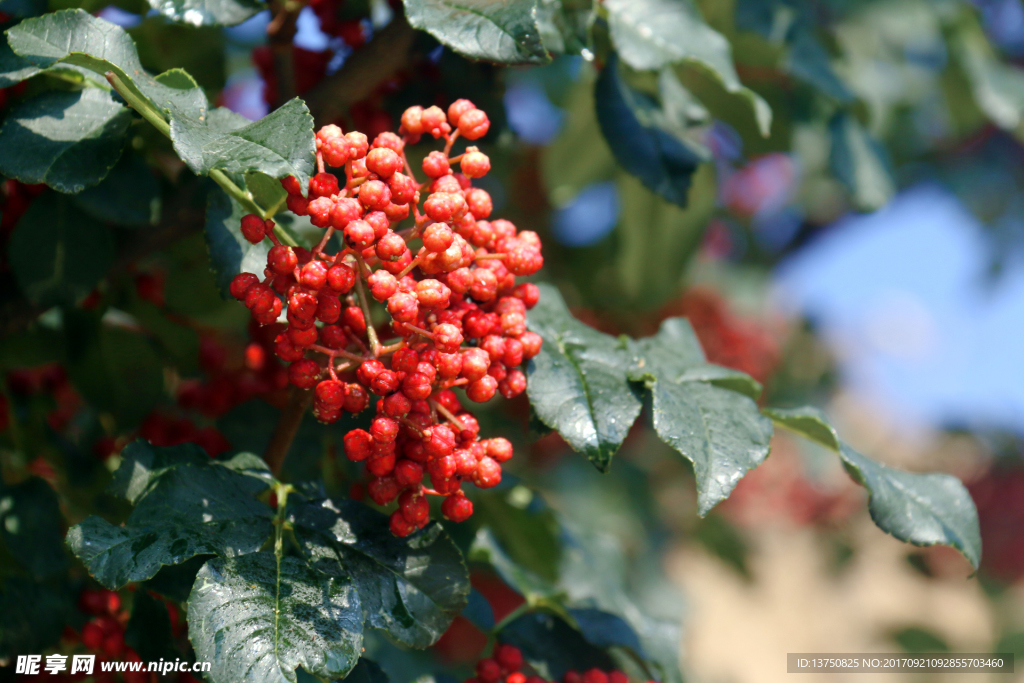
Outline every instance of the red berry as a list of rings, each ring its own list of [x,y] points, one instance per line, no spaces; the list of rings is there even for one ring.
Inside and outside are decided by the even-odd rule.
[[[433,331],[435,346],[439,352],[448,353],[452,353],[457,352],[463,341],[463,336],[460,329],[455,325],[448,323],[443,323],[436,326]]]
[[[614,670],[608,674],[609,683],[629,683],[629,679],[624,672],[618,670]]]
[[[369,385],[375,377],[386,369],[381,361],[374,359],[368,359],[363,361],[357,370],[357,376],[360,382],[365,385]]]
[[[381,453],[375,452],[367,461],[367,470],[375,476],[380,477],[389,475],[393,472],[396,462],[396,455],[393,450]],[[393,448],[394,444],[388,444]]]
[[[439,458],[451,454],[455,448],[456,442],[456,437],[454,431],[446,425],[438,425],[431,428],[430,438],[426,440],[424,445],[427,452],[431,456]],[[452,476],[453,472],[444,476],[446,478]],[[452,465],[454,469],[454,461]]]
[[[301,216],[307,216],[309,200],[298,194],[289,194],[286,200],[286,205],[287,209],[296,215]]]
[[[301,196],[302,192],[302,187],[298,180],[293,176],[286,176],[280,180],[282,187],[291,195],[297,195]]]
[[[396,480],[393,476],[385,476],[383,477],[376,477],[370,480],[367,486],[367,492],[371,499],[379,505],[386,505],[392,502],[400,494],[400,488]]]
[[[481,138],[488,132],[489,126],[489,120],[486,114],[482,110],[476,109],[472,109],[462,114],[459,118],[458,128],[461,135],[469,140],[475,140]]]
[[[351,383],[346,386],[346,394],[344,406],[345,411],[355,414],[365,410],[369,403],[369,395],[361,384]]]
[[[396,293],[398,286],[398,282],[393,275],[383,270],[376,270],[368,279],[371,294],[376,301],[381,302],[386,300]]]
[[[368,170],[373,173],[384,179],[389,178],[402,168],[403,164],[401,158],[393,150],[382,147],[370,149],[366,157],[366,165]]]
[[[501,678],[501,667],[494,659],[486,658],[481,660],[477,663],[476,670],[477,677],[484,683],[498,683]]]
[[[402,382],[402,393],[410,399],[426,399],[432,392],[431,379],[425,375],[416,372],[406,375]]]
[[[380,240],[375,247],[376,255],[383,261],[397,261],[402,255],[408,251],[405,240],[399,235],[393,232],[387,232]]]
[[[316,386],[315,393],[316,399],[328,406],[339,407],[343,404],[345,395],[345,387],[342,382],[335,380],[326,380],[321,382]]]
[[[489,158],[475,147],[470,147],[464,154],[460,163],[461,170],[468,178],[479,178],[485,176],[490,169],[490,162]]]
[[[379,416],[372,421],[370,432],[376,442],[381,443],[389,443],[394,442],[398,434],[399,426],[397,421],[389,417]]]
[[[406,459],[402,459],[397,463],[394,471],[394,475],[399,484],[404,487],[417,486],[422,482],[424,476],[423,467],[419,463]]]
[[[518,671],[522,668],[524,660],[521,651],[517,648],[511,645],[503,644],[499,644],[495,648],[492,656],[506,672],[514,672]]]
[[[470,101],[466,99],[458,99],[449,106],[448,111],[448,119],[451,125],[458,128],[460,117],[467,112],[476,109],[476,106]]]
[[[230,292],[232,296],[240,301],[244,301],[247,291],[251,287],[259,282],[259,278],[255,275],[251,273],[240,273],[232,279],[230,286]]]
[[[253,214],[247,214],[241,218],[241,232],[247,241],[253,244],[258,244],[263,240],[266,234],[266,225],[264,221],[260,216]]]
[[[361,159],[366,156],[369,147],[369,143],[365,134],[356,131],[352,131],[345,135],[349,145],[349,151],[351,159]]]
[[[339,193],[339,186],[338,179],[335,175],[328,173],[318,173],[310,179],[309,184],[310,197],[329,197]]]
[[[472,479],[474,484],[478,487],[484,489],[493,487],[500,483],[501,477],[501,466],[493,459],[486,456],[478,462],[476,470],[473,475]]]
[[[347,325],[356,335],[362,335],[366,333],[366,324],[364,315],[360,306],[347,306],[342,313],[342,324]]]
[[[608,677],[606,673],[596,668],[592,668],[583,673],[582,678],[582,683],[608,683]]]
[[[375,234],[372,226],[364,220],[354,220],[347,225],[344,230],[346,241],[350,246],[362,249],[367,247],[373,244],[375,240]]]
[[[308,207],[310,222],[315,226],[322,228],[327,228],[331,221],[331,214],[335,202],[328,197],[317,197],[309,202]]]
[[[318,305],[315,316],[319,320],[329,324],[337,322],[341,314],[341,303],[337,296],[333,296],[322,291],[318,297]]]
[[[450,247],[454,240],[454,235],[450,227],[443,222],[437,222],[427,226],[422,235],[423,243],[427,250],[433,252],[442,252]],[[431,195],[431,200],[438,195]]]
[[[339,294],[344,294],[350,291],[354,285],[356,276],[354,270],[347,265],[343,264],[337,264],[330,267],[327,272],[327,285],[330,289]]]
[[[485,219],[493,212],[493,205],[491,197],[485,190],[478,188],[474,188],[466,192],[466,199],[467,205],[472,215],[477,219]]]
[[[416,530],[415,526],[406,520],[399,510],[395,510],[391,515],[389,524],[391,532],[398,537],[405,537],[411,534]]]
[[[370,385],[370,390],[375,394],[382,396],[389,394],[397,390],[399,383],[398,376],[392,371],[388,370],[384,370],[375,377]]]
[[[499,381],[498,387],[501,394],[507,399],[513,398],[521,394],[525,391],[527,382],[524,374],[519,369],[515,369],[508,372],[507,376],[503,379]]]
[[[297,256],[291,247],[285,246],[274,246],[269,250],[267,261],[269,267],[276,273],[284,275],[292,273],[298,264],[298,260]]]
[[[311,389],[318,383],[321,372],[321,369],[317,362],[310,359],[303,359],[293,363],[288,369],[289,381],[294,385],[303,389]]]
[[[417,298],[413,295],[409,293],[399,291],[388,299],[387,308],[392,317],[397,321],[410,323],[416,320],[418,313],[418,305]]]
[[[424,159],[422,163],[422,168],[425,174],[431,178],[439,178],[450,174],[450,169],[448,159],[442,152],[436,151],[431,151]]]
[[[402,493],[399,497],[399,509],[403,517],[411,524],[417,527],[425,525],[429,518],[429,503],[425,495],[415,490],[411,489]]]
[[[418,188],[414,180],[408,176],[397,172],[388,179],[388,186],[392,194],[391,201],[395,204],[406,204],[414,200]]]
[[[391,201],[391,193],[387,184],[379,180],[370,180],[363,183],[359,188],[359,200],[362,205],[370,209],[384,209]]]
[[[326,265],[320,261],[311,261],[304,265],[300,271],[299,280],[300,284],[308,289],[318,290],[326,286],[328,269]]]
[[[486,375],[478,380],[469,384],[466,389],[467,398],[475,402],[485,402],[491,399],[494,395],[497,389],[498,381],[490,375]]]

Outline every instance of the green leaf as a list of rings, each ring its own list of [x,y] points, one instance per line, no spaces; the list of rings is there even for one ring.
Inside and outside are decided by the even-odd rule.
[[[162,15],[174,21],[196,26],[212,26],[216,25],[231,26],[242,22],[266,8],[266,4],[255,0],[149,0],[149,4]]]
[[[295,683],[298,666],[324,680],[344,677],[357,664],[362,646],[362,616],[359,597],[351,580],[343,576],[329,576],[314,570],[304,560],[293,557],[276,558],[273,553],[259,552],[233,558],[211,560],[200,570],[188,602],[189,637],[199,661],[212,662],[212,669],[205,677],[213,683]]]
[[[76,195],[73,200],[75,205],[94,218],[122,227],[140,227],[155,224],[159,218],[161,203],[161,190],[159,180],[141,158],[137,154],[126,153],[100,184]]]
[[[8,41],[14,52],[39,68],[44,69],[60,63],[83,67],[101,75],[112,70],[138,98],[151,102],[159,111],[200,117],[205,116],[208,104],[204,93],[185,72],[170,72],[154,78],[142,68],[133,40],[122,28],[79,9],[70,9],[51,13],[24,21],[7,31]]]
[[[519,484],[477,497],[475,512],[494,539],[501,547],[502,551],[516,567],[529,571],[541,579],[552,583],[558,580],[560,563],[563,558],[561,529],[553,510],[544,503],[543,499],[524,485]]]
[[[400,539],[390,534],[388,517],[356,502],[343,500],[320,500],[302,503],[291,510],[290,517],[300,548],[313,567],[333,576],[351,575],[369,625],[386,631],[395,640],[412,647],[425,648],[435,643],[466,605],[470,588],[468,573],[461,553],[440,525],[433,524],[411,537]]]
[[[970,10],[962,11],[959,24],[952,32],[950,43],[954,53],[966,73],[973,91],[974,98],[980,108],[996,125],[1009,130],[1019,130],[1024,120],[1024,72],[1019,66],[1004,63],[997,56],[978,21]]]
[[[359,659],[357,664],[345,678],[348,683],[389,683],[389,677],[377,663],[364,657]]]
[[[415,28],[425,30],[446,46],[468,58],[508,64],[543,63],[550,61],[550,57],[544,47],[538,22],[537,0],[405,0],[405,8],[408,21]]]
[[[90,293],[107,272],[112,264],[114,253],[113,239],[108,228],[75,210],[69,199],[51,194],[38,198],[20,219],[11,238],[9,248],[9,261],[19,286],[29,300],[43,308],[62,303],[71,304]]]
[[[208,194],[205,235],[209,251],[210,263],[216,277],[216,282],[224,298],[230,298],[229,287],[234,276],[241,272],[261,273],[266,265],[266,259],[270,248],[265,240],[259,244],[253,245],[245,239],[240,230],[241,218],[249,212],[236,201],[220,191],[214,190]]]
[[[696,170],[683,207],[655,195],[637,179],[624,173],[619,174],[617,185],[621,202],[620,219],[616,231],[616,268],[621,297],[639,307],[654,309],[680,293],[686,266],[700,247],[709,221],[716,209],[717,197],[714,166],[702,163]]]
[[[595,17],[592,0],[539,0],[537,11],[537,21],[543,45],[549,52],[557,54],[578,54],[591,44],[590,29]]]
[[[704,516],[719,502],[725,499],[744,475],[761,463],[768,454],[772,430],[772,423],[759,413],[756,403],[749,396],[703,381],[704,373],[693,373],[705,363],[699,343],[688,322],[680,318],[665,320],[657,335],[636,341],[635,347],[636,363],[630,378],[645,383],[651,391],[654,428],[661,439],[692,462],[697,485],[699,515]]]
[[[639,179],[649,189],[672,203],[685,207],[692,176],[702,160],[701,153],[684,143],[675,131],[667,126],[658,106],[649,96],[634,89],[623,80],[617,57],[613,55],[601,72],[595,85],[595,98],[597,117],[603,136],[622,168]]]
[[[552,614],[534,612],[516,619],[501,630],[501,641],[522,649],[525,660],[531,664],[544,679],[560,681],[568,670],[584,671],[593,668],[608,670],[617,668],[609,655],[598,647],[588,642],[584,636],[565,620]]]
[[[616,646],[628,648],[644,659],[644,651],[637,635],[629,623],[619,616],[594,608],[572,608],[567,611],[575,622],[576,627],[590,644],[603,649]]]
[[[585,454],[599,470],[606,471],[642,407],[642,399],[626,377],[632,359],[622,341],[594,330],[572,317],[556,288],[542,283],[540,301],[528,316],[528,326],[545,340],[540,353],[529,362],[527,390],[531,405],[542,422],[560,433],[574,449]]]
[[[34,64],[14,53],[10,47],[5,36],[0,42],[0,88],[7,88],[37,74],[39,70]]]
[[[209,457],[197,444],[187,443],[169,447],[157,447],[142,439],[137,439],[124,447],[121,454],[122,459],[118,469],[114,472],[106,491],[110,494],[123,499],[134,505],[148,492],[152,484],[164,474],[184,464],[202,466],[208,463]]]
[[[934,473],[923,474],[901,471],[876,462],[862,455],[841,441],[832,425],[821,411],[811,406],[791,409],[766,409],[764,413],[779,424],[837,452],[850,476],[869,491],[869,513],[877,526],[900,540],[919,546],[947,545],[959,550],[976,569],[981,560],[981,541],[977,511],[969,494],[960,480],[951,475]]]
[[[741,30],[753,31],[772,42],[784,45],[788,50],[783,60],[782,69],[844,104],[851,103],[855,98],[844,83],[835,73],[830,64],[830,56],[815,34],[815,27],[807,4],[795,3],[784,0],[738,0],[735,10],[736,27]]]
[[[159,356],[148,338],[134,331],[101,324],[86,312],[65,310],[65,321],[68,350],[68,372],[74,386],[95,409],[111,413],[121,427],[132,427],[141,421],[164,396],[163,366]]]
[[[20,104],[8,114],[0,131],[0,173],[29,184],[45,183],[56,190],[66,193],[76,193],[99,183],[110,171],[121,155],[131,114],[128,109],[114,100],[109,91],[97,88],[87,88],[79,91],[48,91]]]
[[[65,625],[74,612],[74,599],[64,584],[41,583],[13,577],[0,581],[0,611],[3,615],[3,626],[0,630],[0,657],[9,662],[19,655],[42,652],[58,644]]]
[[[179,450],[160,452],[156,460],[167,466],[159,470],[140,495],[140,478],[135,461],[128,458],[120,465],[133,473],[116,477],[120,489],[129,481],[128,491],[137,497],[137,505],[123,526],[115,526],[98,517],[90,517],[69,531],[67,543],[101,585],[116,589],[132,581],[141,581],[155,576],[162,566],[178,564],[197,555],[216,554],[230,557],[257,551],[271,534],[271,509],[256,499],[256,495],[269,488],[265,481],[236,471],[215,461],[196,462],[193,451]],[[173,459],[176,465],[167,465]]]
[[[166,658],[173,659],[181,654],[174,648],[170,617],[166,606],[160,601],[151,597],[146,590],[138,590],[133,594],[131,614],[124,633],[125,643],[135,651],[143,661],[155,661]]]
[[[858,209],[869,211],[879,208],[890,200],[896,188],[888,166],[885,152],[880,143],[865,130],[853,115],[846,112],[839,112],[830,121],[829,128],[832,139],[830,165],[837,178],[847,186]]]
[[[171,138],[180,157],[196,174],[204,175],[215,169],[231,173],[261,172],[273,178],[282,178],[292,174],[304,186],[315,171],[315,139],[312,116],[302,99],[294,98],[262,119],[239,128],[226,131],[197,117],[178,115],[171,120]],[[223,117],[211,117],[211,122],[227,120]]]
[[[45,480],[35,477],[31,477],[22,482],[8,486],[0,483],[0,539],[14,558],[35,578],[42,579],[64,572],[67,567],[67,557],[63,545],[64,523],[56,493]]]
[[[607,10],[612,39],[624,62],[637,70],[657,70],[667,65],[685,62],[692,63],[704,69],[718,79],[727,90],[744,98],[752,108],[762,135],[767,136],[771,126],[771,109],[761,97],[741,84],[733,64],[730,46],[726,38],[706,24],[693,4],[687,0],[605,0],[603,6]]]

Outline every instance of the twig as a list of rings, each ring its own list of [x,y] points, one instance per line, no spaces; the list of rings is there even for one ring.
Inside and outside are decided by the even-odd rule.
[[[312,403],[314,398],[314,393],[309,390],[303,390],[293,386],[290,392],[288,402],[279,418],[263,458],[273,474],[278,476],[293,441],[301,424],[306,411]]]

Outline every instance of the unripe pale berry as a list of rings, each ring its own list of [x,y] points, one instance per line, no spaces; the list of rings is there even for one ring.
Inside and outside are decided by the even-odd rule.
[[[376,174],[381,178],[386,180],[395,174],[403,165],[401,159],[396,152],[385,147],[377,147],[369,151],[366,157],[366,166],[369,171]]]
[[[427,250],[433,252],[442,252],[451,246],[455,237],[450,227],[445,222],[438,222],[427,226],[422,235],[423,243]],[[432,199],[439,195],[431,195]]]
[[[490,488],[496,486],[501,480],[501,466],[493,459],[486,456],[479,462],[472,478],[474,484],[480,488]]]
[[[490,123],[486,113],[478,109],[472,109],[461,115],[459,119],[458,128],[461,135],[469,140],[476,140],[484,136],[488,132]]]
[[[474,147],[470,147],[464,154],[460,163],[460,167],[465,175],[470,178],[480,178],[486,175],[490,169],[490,161],[487,155],[484,154]]]
[[[494,395],[497,389],[498,381],[493,377],[489,375],[484,375],[483,377],[467,385],[466,390],[467,397],[472,401],[481,403],[490,400]]]
[[[436,151],[431,151],[424,159],[421,166],[425,174],[430,178],[440,178],[450,173],[450,168],[448,158],[442,152]]]

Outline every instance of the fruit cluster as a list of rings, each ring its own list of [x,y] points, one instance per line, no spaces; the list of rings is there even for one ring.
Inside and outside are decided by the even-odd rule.
[[[314,415],[325,424],[337,421],[343,412],[361,413],[377,395],[376,413],[369,430],[354,429],[343,438],[347,458],[365,464],[372,477],[366,490],[377,504],[400,503],[390,520],[393,533],[405,537],[429,521],[427,494],[444,496],[441,511],[451,521],[463,521],[472,514],[472,505],[460,489],[464,480],[486,489],[501,481],[501,464],[512,456],[512,445],[503,438],[479,440],[479,422],[463,408],[453,389],[460,387],[471,402],[486,402],[499,392],[508,399],[525,391],[526,377],[517,367],[540,351],[541,337],[526,329],[526,312],[538,301],[538,287],[515,279],[535,273],[543,264],[538,236],[505,220],[488,220],[493,206],[488,192],[472,186],[471,179],[484,176],[491,166],[488,157],[472,145],[455,158],[449,154],[459,136],[473,141],[488,133],[488,116],[467,100],[458,100],[447,109],[412,107],[403,113],[400,135],[386,131],[370,142],[363,134],[325,125],[316,135],[319,172],[309,181],[307,197],[295,177],[284,178],[288,209],[326,231],[313,250],[281,244],[274,222],[252,214],[242,217],[241,232],[250,243],[272,240],[263,277],[243,272],[233,279],[230,292],[247,306],[260,325],[272,325],[284,314],[287,329],[275,339],[275,354],[289,365],[289,382],[302,389],[315,390]],[[405,149],[425,136],[445,140],[443,151],[431,151],[421,162],[426,181],[417,181]],[[378,331],[371,317],[370,300],[384,304],[391,323]],[[332,255],[326,251],[337,232],[345,246]],[[325,166],[344,169],[344,186]],[[429,474],[431,489],[422,485]]]
[[[479,660],[475,668],[475,676],[466,680],[465,683],[552,683],[537,675],[528,675],[522,671],[525,663],[523,655],[520,649],[508,644],[496,644],[491,657]],[[605,672],[595,667],[582,673],[574,670],[567,671],[561,679],[561,683],[629,683],[629,678],[621,671]]]

